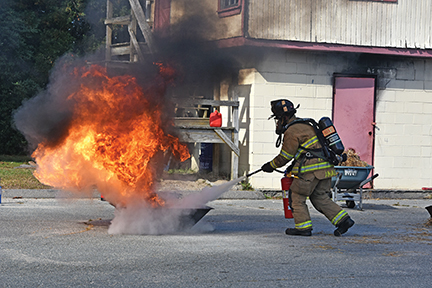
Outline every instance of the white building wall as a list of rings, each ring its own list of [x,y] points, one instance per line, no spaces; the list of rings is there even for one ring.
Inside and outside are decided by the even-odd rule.
[[[432,61],[419,61],[410,68],[398,69],[395,79],[389,84],[385,90],[380,91],[376,112],[376,118],[377,126],[375,144],[375,164],[376,170],[380,175],[375,184],[375,188],[382,189],[399,189],[417,190],[423,187],[432,187],[432,88],[432,75],[429,71],[432,67]]]
[[[375,189],[417,190],[423,187],[432,187],[432,79],[432,60],[416,60],[399,58],[391,60],[388,67],[369,67],[358,64],[357,58],[339,53],[331,54],[315,54],[279,50],[270,52],[265,58],[247,78],[243,84],[251,84],[250,100],[249,163],[243,167],[249,167],[248,172],[257,170],[265,163],[271,160],[279,153],[280,149],[275,147],[277,136],[274,131],[275,125],[273,120],[267,120],[271,114],[270,101],[283,98],[289,99],[295,105],[300,104],[297,117],[309,117],[317,120],[324,116],[332,116],[333,73],[359,74],[359,71],[365,71],[361,74],[373,73],[378,74],[379,89],[377,93],[376,110],[376,130],[374,164],[376,173],[381,175],[374,181]],[[280,189],[281,174],[275,173],[257,173],[249,181],[255,189]]]
[[[250,0],[247,11],[248,27],[248,35],[252,38],[261,39],[284,40],[323,43],[334,43],[358,46],[410,48],[428,49],[432,48],[432,40],[430,36],[432,29],[432,19],[430,15],[432,11],[432,0],[419,0],[415,1],[399,0],[396,4],[385,1],[364,1],[330,0],[323,1],[309,0],[292,0],[288,1],[280,0]]]

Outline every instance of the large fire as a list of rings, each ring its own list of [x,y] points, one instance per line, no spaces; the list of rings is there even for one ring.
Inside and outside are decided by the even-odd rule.
[[[68,190],[89,191],[95,187],[109,202],[121,205],[143,200],[155,207],[164,205],[163,200],[158,197],[154,190],[155,168],[151,163],[151,159],[158,153],[168,150],[182,161],[189,159],[189,153],[187,147],[179,142],[179,139],[164,132],[165,123],[163,123],[160,102],[151,100],[164,95],[145,95],[158,92],[152,92],[142,89],[133,76],[121,76],[109,77],[104,67],[94,65],[90,67],[77,68],[71,76],[74,81],[79,81],[81,87],[66,98],[72,115],[66,134],[58,143],[40,143],[33,154],[38,166],[34,174],[43,183],[51,186]],[[160,73],[167,73],[166,69],[159,65]]]

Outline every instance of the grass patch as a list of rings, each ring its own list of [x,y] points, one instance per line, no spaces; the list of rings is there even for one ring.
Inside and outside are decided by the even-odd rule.
[[[53,187],[44,185],[37,180],[33,175],[34,168],[17,168],[23,165],[28,165],[29,157],[21,156],[0,156],[0,176],[1,180],[0,184],[3,189],[48,189]]]
[[[170,169],[166,172],[169,174],[193,174],[197,173],[197,172],[191,169]]]

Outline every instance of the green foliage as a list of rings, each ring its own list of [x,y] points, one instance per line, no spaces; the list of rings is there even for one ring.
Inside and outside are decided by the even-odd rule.
[[[170,169],[166,172],[169,174],[194,174],[197,172],[191,169]]]
[[[0,155],[0,162],[28,162],[32,160],[32,158],[28,156],[18,155]]]
[[[247,191],[253,191],[254,189],[250,183],[246,180],[242,180],[244,181],[241,181],[242,190]]]
[[[23,101],[30,98],[46,87],[49,79],[49,74],[58,58],[66,54],[81,56],[88,52],[94,52],[103,42],[105,30],[102,20],[105,16],[106,0],[1,0],[0,7],[0,154],[28,154],[26,150],[26,142],[24,138],[13,126],[12,119],[14,111],[21,105]],[[87,11],[92,14],[87,15]]]

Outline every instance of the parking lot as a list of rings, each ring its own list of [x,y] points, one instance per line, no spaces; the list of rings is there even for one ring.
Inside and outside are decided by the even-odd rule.
[[[284,234],[285,228],[294,226],[293,220],[283,218],[282,200],[274,199],[258,200],[216,200],[207,204],[213,208],[193,229],[164,235],[113,235],[108,233],[108,224],[114,216],[114,208],[109,203],[95,199],[16,198],[3,198],[0,207],[0,287],[70,287],[74,286],[99,287],[391,287],[429,287],[432,280],[431,252],[432,248],[432,227],[424,224],[431,218],[424,207],[432,205],[432,200],[364,200],[363,211],[346,209],[357,224],[341,237],[333,237],[334,228],[327,219],[311,207],[313,227],[313,237],[288,236]]]

